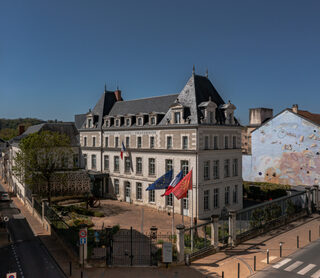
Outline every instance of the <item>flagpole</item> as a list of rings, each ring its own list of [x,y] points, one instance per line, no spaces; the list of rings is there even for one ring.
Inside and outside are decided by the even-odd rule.
[[[174,197],[172,193],[173,204],[172,202],[172,239],[173,241],[174,229]]]
[[[193,250],[193,241],[194,235],[193,230],[192,226],[193,228],[193,184],[192,182],[191,197],[191,218],[190,222],[191,232],[191,253]]]

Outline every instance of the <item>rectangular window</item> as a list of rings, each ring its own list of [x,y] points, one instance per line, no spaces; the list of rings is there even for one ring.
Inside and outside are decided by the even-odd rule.
[[[130,126],[130,119],[126,119],[126,126]]]
[[[151,203],[155,203],[155,190],[149,190],[149,202]]]
[[[166,173],[171,170],[173,169],[173,160],[169,159],[166,159],[165,162],[165,169]]]
[[[230,160],[229,159],[225,159],[227,160],[224,160],[224,177],[226,178],[230,176],[229,169],[230,164]]]
[[[204,149],[207,149],[205,150],[209,149],[209,136],[205,136],[205,142]]]
[[[151,136],[150,139],[150,148],[153,149],[154,147],[154,136]]]
[[[183,136],[182,139],[182,148],[184,149],[188,149],[188,136]]]
[[[228,186],[226,187],[225,188],[225,205],[229,205],[229,201],[230,187]]]
[[[236,136],[233,136],[233,149],[236,149],[237,147],[237,141],[236,143],[237,139]]]
[[[203,198],[204,204],[204,210],[209,210],[209,190],[205,190],[204,193],[204,200]]]
[[[188,161],[186,160],[181,160],[181,169],[183,172],[183,176],[187,175],[188,171],[189,173],[189,168]]]
[[[129,148],[130,146],[130,137],[126,137],[126,148]]]
[[[155,122],[155,117],[151,117],[151,124],[154,125],[155,125],[156,121]]]
[[[149,158],[149,175],[155,175],[155,159],[153,158]]]
[[[86,170],[87,166],[87,154],[84,154],[83,157],[84,167]]]
[[[109,170],[109,156],[108,155],[104,155],[104,170]]]
[[[124,164],[125,162],[125,171],[126,173],[130,173],[131,167],[131,162],[130,157],[125,157],[124,161],[125,160]]]
[[[138,126],[141,126],[142,124],[142,118],[138,118]]]
[[[96,156],[94,153],[91,157],[91,167],[92,169],[96,169]]]
[[[174,123],[176,124],[180,123],[180,112],[175,112],[174,115]]]
[[[106,148],[109,147],[109,137],[105,137],[105,146]]]
[[[213,163],[213,179],[219,179],[219,160],[214,160]]]
[[[217,150],[218,148],[218,136],[214,136],[214,149]]]
[[[236,203],[234,204],[238,203],[238,185],[235,185],[233,191],[233,203]]]
[[[119,195],[119,180],[118,179],[114,179],[114,186],[115,194],[118,195]]]
[[[120,126],[120,120],[118,118],[116,121],[116,126]]]
[[[229,141],[228,143],[229,139],[229,137],[227,136],[224,137],[225,141],[225,149],[228,149],[229,147],[229,143],[228,145]]]
[[[210,170],[210,161],[205,161],[204,164],[204,180],[209,180],[210,178],[210,172],[209,174]]]
[[[137,184],[136,182],[136,199],[138,200],[142,200],[142,183],[138,182]]]
[[[169,136],[167,138],[167,149],[172,149],[172,138],[173,137]]]
[[[84,146],[87,146],[87,137],[84,137]]]
[[[173,194],[172,193],[170,195],[166,196],[165,195],[166,201],[166,206],[173,206]]]
[[[96,145],[96,137],[91,138],[93,139],[92,144],[93,147],[97,146]]]
[[[119,172],[119,156],[114,156],[114,171]]]
[[[139,135],[139,137],[137,137],[137,148],[141,148],[142,144],[142,139]]]
[[[118,148],[119,144],[119,137],[115,137],[115,148]]]
[[[219,190],[220,189],[216,188],[214,190],[214,208],[218,208],[219,206]]]
[[[90,128],[92,124],[92,120],[90,119],[88,119],[88,127]]]
[[[214,121],[214,114],[211,110],[211,112],[209,112],[209,123],[211,123],[211,125]]]
[[[138,174],[142,174],[142,159],[141,157],[137,157],[136,160],[136,173]]]
[[[79,167],[79,155],[77,154],[73,154],[73,167]]]
[[[233,176],[238,176],[238,159],[233,159],[233,168],[232,166],[233,170]]]

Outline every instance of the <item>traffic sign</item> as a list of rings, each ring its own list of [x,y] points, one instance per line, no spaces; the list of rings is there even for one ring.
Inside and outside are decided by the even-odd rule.
[[[86,244],[86,238],[80,238],[80,245]]]
[[[17,277],[16,272],[14,273],[8,273],[6,276],[6,278],[16,278]]]
[[[79,237],[82,238],[86,238],[87,236],[87,231],[85,230],[80,230],[79,233]]]

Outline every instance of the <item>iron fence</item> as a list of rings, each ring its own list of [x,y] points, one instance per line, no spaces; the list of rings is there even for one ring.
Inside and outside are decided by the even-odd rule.
[[[42,215],[42,207],[41,203],[34,198],[34,208],[41,217]]]

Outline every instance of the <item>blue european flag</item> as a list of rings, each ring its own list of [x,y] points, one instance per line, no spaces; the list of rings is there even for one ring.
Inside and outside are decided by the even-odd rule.
[[[168,187],[172,179],[172,176],[173,170],[171,170],[159,178],[145,190],[157,190],[169,188]]]

